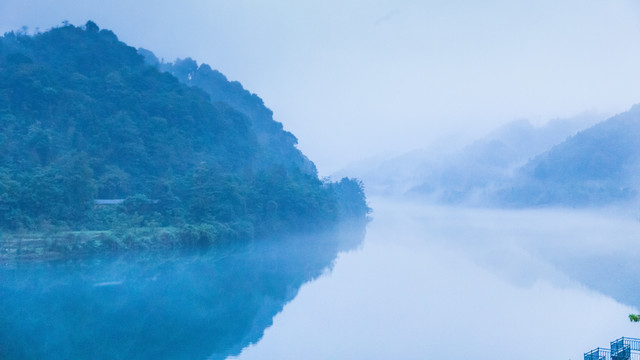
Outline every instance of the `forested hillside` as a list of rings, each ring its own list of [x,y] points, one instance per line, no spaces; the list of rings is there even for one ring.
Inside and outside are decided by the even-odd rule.
[[[522,167],[508,186],[501,190],[496,197],[501,204],[522,206],[559,205],[579,206],[588,205],[597,205],[634,200],[640,187],[640,106],[636,105],[630,110],[613,117],[581,132],[537,157]]]
[[[262,166],[267,166],[275,164],[283,164],[289,169],[299,169],[306,173],[316,174],[316,169],[314,164],[295,147],[297,140],[293,134],[283,129],[283,125],[273,119],[273,112],[265,106],[263,101],[258,95],[250,93],[238,82],[228,80],[223,74],[206,64],[198,65],[196,61],[190,58],[179,59],[172,63],[160,62],[151,51],[144,49],[138,49],[139,53],[144,56],[147,63],[173,75],[187,85],[197,87],[205,91],[210,97],[213,102],[222,102],[231,106],[246,116],[250,122],[255,133],[258,141],[263,150],[258,156],[258,163]]]
[[[175,76],[205,79],[188,87],[168,72],[147,64],[137,50],[119,41],[115,34],[89,21],[83,28],[68,25],[35,35],[7,33],[0,40],[0,229],[9,232],[50,229],[91,230],[147,226],[198,227],[207,239],[222,235],[244,237],[270,232],[320,227],[347,215],[364,216],[368,210],[360,182],[346,179],[339,183],[324,183],[318,179],[314,165],[295,148],[296,139],[271,118],[271,113],[257,96],[248,94],[237,82],[217,87],[217,92],[203,85],[213,83],[210,78],[225,77],[205,66],[194,72],[190,62],[177,63],[170,70]]]
[[[532,158],[546,151],[553,146],[562,142],[568,137],[597,120],[596,116],[584,114],[575,118],[565,119],[555,119],[542,126],[535,126],[526,120],[517,120],[506,124],[447,158],[422,170],[422,184],[412,189],[411,193],[427,196],[438,202],[450,204],[461,203],[480,203],[486,201],[486,195],[510,179],[516,170]]]
[[[592,113],[584,113],[573,117],[564,119],[553,119],[542,125],[537,126],[524,119],[509,122],[482,137],[463,147],[451,149],[444,149],[440,146],[433,146],[383,160],[373,159],[367,162],[356,163],[336,175],[353,174],[366,183],[370,193],[406,194],[412,197],[418,197],[425,201],[449,204],[473,204],[482,205],[488,201],[487,196],[510,180],[515,172],[527,162],[580,131],[606,118]]]

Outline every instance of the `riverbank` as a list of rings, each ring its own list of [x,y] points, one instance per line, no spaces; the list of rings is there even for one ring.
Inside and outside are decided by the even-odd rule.
[[[3,233],[0,239],[0,261],[29,260],[47,260],[71,258],[108,252],[121,252],[135,250],[161,250],[191,247],[206,247],[218,242],[223,242],[237,239],[241,236],[228,228],[206,224],[196,225],[189,225],[178,227],[144,227],[113,230],[95,231],[68,231],[20,233]]]
[[[319,277],[331,267],[339,252],[360,245],[364,236],[364,222],[331,225],[322,231],[285,235],[271,234],[267,236],[227,241],[220,239],[207,248],[188,248],[184,245],[175,249],[104,252],[52,261],[23,260],[0,263],[0,359],[83,359],[98,358],[121,359],[200,359],[223,360],[260,339],[276,314],[295,297],[301,285]],[[159,234],[172,229],[158,228]],[[98,238],[99,234],[83,233]]]
[[[123,253],[129,251],[153,250],[162,251],[177,249],[190,249],[203,248],[240,241],[249,241],[257,236],[249,227],[242,223],[231,226],[220,223],[194,225],[185,225],[173,227],[137,227],[95,231],[60,231],[0,233],[0,262],[31,260],[50,260],[75,258],[106,253]],[[363,239],[369,217],[358,218],[352,217],[335,223],[323,229],[312,229],[320,233],[334,231],[348,234],[347,238]],[[305,236],[307,232],[299,230],[282,230],[266,235],[261,235],[260,238],[267,238],[275,236]],[[340,251],[346,251],[358,246],[361,241],[351,242],[343,239],[340,243]]]

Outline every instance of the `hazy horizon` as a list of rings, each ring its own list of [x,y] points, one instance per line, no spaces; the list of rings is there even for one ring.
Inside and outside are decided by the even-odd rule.
[[[0,302],[7,316],[0,337],[0,358],[6,353],[69,357],[65,353],[136,358],[287,359],[558,358],[579,360],[583,353],[624,335],[634,337],[639,328],[627,318],[640,308],[636,279],[640,270],[640,105],[640,55],[640,3],[630,0],[506,1],[436,0],[292,2],[183,0],[175,1],[7,0],[0,2],[0,34],[14,30],[34,34],[67,23],[82,27],[90,19],[132,47],[148,49],[166,62],[188,57],[217,69],[263,99],[279,122],[299,139],[298,148],[316,165],[320,174],[294,147],[292,138],[271,121],[262,104],[209,71],[173,66],[176,79],[144,66],[131,49],[125,49],[91,25],[82,30],[65,28],[21,44],[22,37],[3,38],[0,99],[6,128],[1,138],[0,198],[1,242],[0,265]],[[320,181],[344,168],[339,175],[359,178],[332,183]],[[146,256],[142,249],[157,251],[160,256]],[[210,103],[210,99],[228,101],[230,106]],[[342,219],[355,219],[357,224],[337,223]],[[171,254],[171,248],[194,250]],[[604,115],[621,114],[602,122]]]
[[[484,134],[508,121],[523,118],[539,123],[555,118],[568,117],[587,111],[612,114],[624,111],[640,100],[640,48],[633,46],[640,37],[640,5],[630,0],[553,2],[548,0],[516,3],[497,0],[479,3],[467,1],[375,1],[274,3],[265,1],[211,2],[207,1],[163,2],[10,0],[0,3],[0,31],[6,32],[26,26],[32,31],[43,31],[67,21],[78,26],[92,19],[102,28],[113,30],[121,40],[132,46],[146,48],[167,61],[188,57],[210,65],[263,98],[278,120],[299,138],[299,148],[317,164],[321,175],[328,175],[354,161],[387,152],[403,153],[443,138],[465,139]]]
[[[592,211],[547,209],[509,210],[485,210],[425,205],[418,202],[404,202],[381,197],[372,199],[374,214],[361,249],[340,255],[332,271],[319,279],[302,286],[298,295],[275,317],[273,326],[267,329],[261,341],[244,349],[240,355],[229,359],[422,359],[426,358],[529,359],[551,358],[579,360],[584,353],[597,347],[608,348],[609,342],[623,336],[637,338],[638,324],[629,323],[627,315],[638,310],[638,295],[627,281],[637,270],[635,257],[640,224],[631,217]]]

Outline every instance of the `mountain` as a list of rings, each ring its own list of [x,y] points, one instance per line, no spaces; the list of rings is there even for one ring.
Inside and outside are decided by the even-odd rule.
[[[602,116],[587,113],[567,119],[554,119],[541,126],[535,126],[526,120],[517,120],[506,124],[470,144],[457,149],[442,150],[442,146],[433,146],[427,149],[417,150],[398,156],[359,162],[337,173],[338,176],[349,173],[354,174],[365,182],[370,192],[408,194],[413,197],[418,196],[426,200],[443,203],[454,203],[487,201],[484,197],[488,190],[509,180],[516,170],[528,161],[581,130],[601,120]]]
[[[295,147],[296,138],[284,130],[257,96],[249,93],[238,83],[230,83],[220,74],[203,65],[194,72],[189,61],[173,64],[170,73],[147,64],[137,50],[119,41],[116,35],[90,21],[83,27],[68,25],[31,36],[12,32],[0,37],[0,229],[6,233],[79,230],[107,230],[138,227],[176,227],[194,230],[198,241],[210,242],[222,237],[248,237],[269,233],[322,227],[348,215],[363,216],[368,211],[360,182],[348,179],[335,184],[318,180],[314,165]],[[177,78],[185,74],[202,82],[186,85]]]
[[[487,196],[497,187],[510,180],[514,173],[526,162],[564,140],[578,131],[600,120],[599,116],[592,114],[584,114],[568,119],[554,119],[541,126],[535,126],[526,120],[518,120],[508,123],[446,158],[442,159],[434,166],[423,168],[423,182],[409,191],[413,194],[425,195],[435,201],[446,203],[467,203],[482,204],[489,200]]]
[[[630,201],[636,198],[640,186],[640,105],[636,105],[628,111],[617,115],[582,131],[533,159],[521,168],[507,186],[499,190],[495,196],[498,203],[503,205],[526,206],[539,206],[550,205],[575,206],[600,205]]]
[[[161,71],[170,73],[185,84],[202,89],[209,95],[212,101],[226,103],[247,117],[263,150],[260,154],[257,162],[263,166],[267,166],[275,164],[284,164],[290,169],[299,169],[308,174],[316,175],[317,171],[314,164],[296,148],[297,138],[291,133],[283,129],[283,125],[273,119],[273,112],[265,106],[263,100],[258,96],[249,92],[237,81],[230,82],[223,74],[206,64],[198,65],[196,61],[190,58],[177,60],[173,63],[160,62],[151,51],[144,49],[138,49],[139,53],[144,56],[147,63],[156,67]]]

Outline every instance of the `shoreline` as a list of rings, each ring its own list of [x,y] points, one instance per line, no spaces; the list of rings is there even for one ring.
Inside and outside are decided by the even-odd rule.
[[[137,251],[165,251],[185,249],[202,249],[234,242],[251,241],[257,238],[269,238],[275,236],[298,236],[311,232],[322,232],[339,230],[353,233],[366,231],[366,226],[371,219],[367,216],[363,218],[348,217],[315,229],[280,230],[274,233],[257,236],[253,233],[240,231],[232,226],[221,224],[207,224],[160,227],[143,227],[123,229],[44,232],[0,233],[0,263],[23,261],[43,261],[71,259],[103,254],[113,254]],[[345,251],[358,244],[345,244]]]
[[[216,236],[209,230],[214,227],[193,226],[189,225],[184,227],[132,228],[124,231],[116,230],[69,231],[46,233],[3,234],[0,238],[0,262],[5,262],[30,260],[39,261],[68,259],[106,253],[118,253],[139,250],[166,250],[209,246],[220,241],[230,240],[232,236]]]

